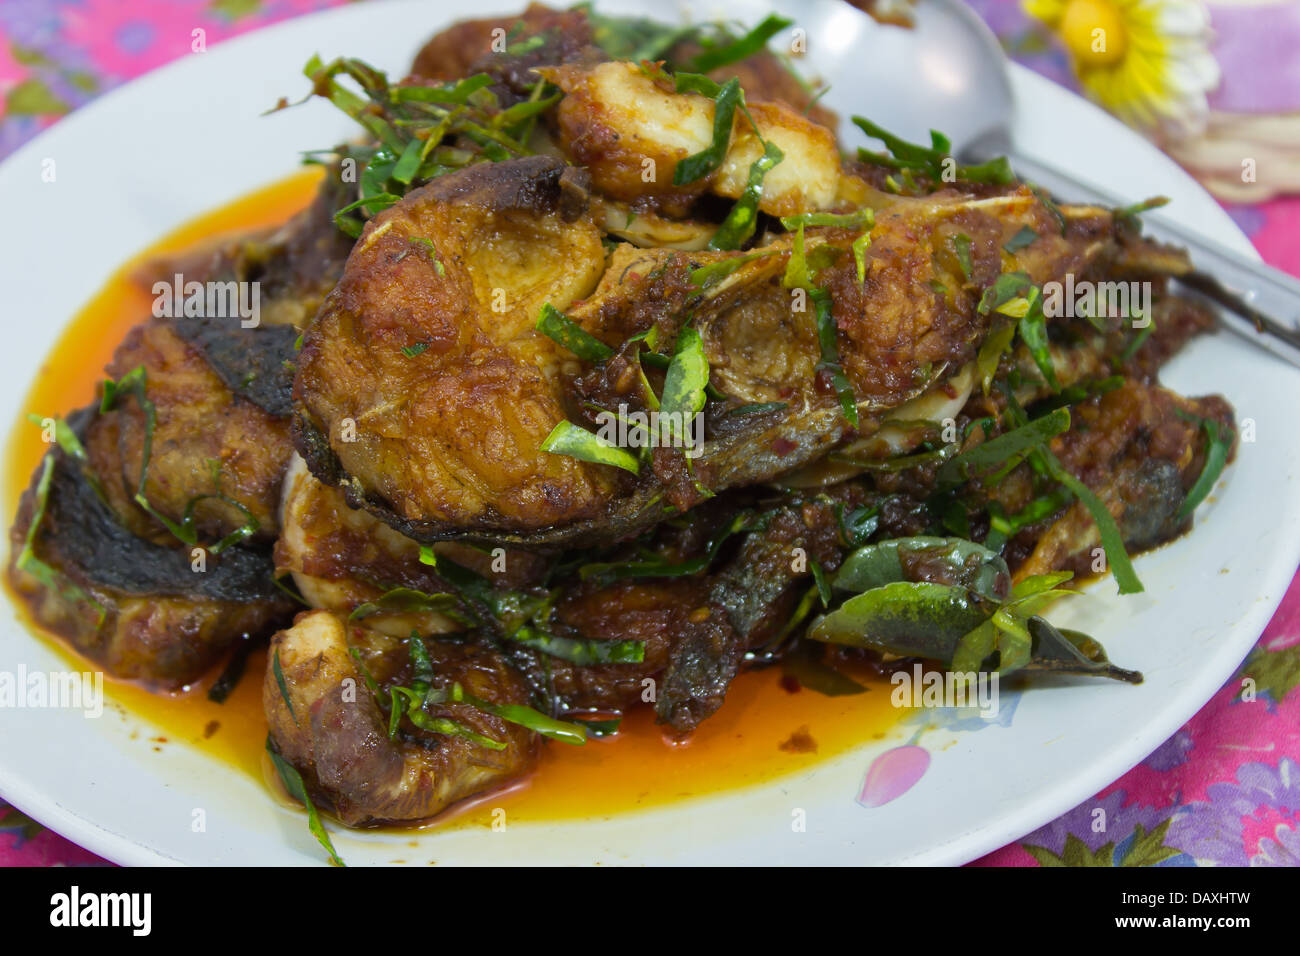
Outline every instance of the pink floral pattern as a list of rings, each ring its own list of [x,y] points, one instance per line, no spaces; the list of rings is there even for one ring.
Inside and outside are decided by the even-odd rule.
[[[986,856],[973,865],[1300,865],[1300,685],[1300,577],[1238,674],[1183,728],[1142,763],[1092,799],[1016,843]],[[206,45],[285,18],[337,5],[341,0],[79,0],[0,0],[0,158],[70,111],[118,84],[190,52],[195,29],[203,29]],[[0,865],[91,865],[103,862],[0,801]],[[1300,199],[1284,199],[1258,206],[1229,209],[1268,262],[1300,276]],[[1071,83],[1064,57],[1028,25],[1016,4],[1007,0],[971,0],[1016,58],[1060,83]],[[868,769],[859,798],[864,807],[879,806],[905,793],[927,770],[929,754],[914,742],[884,754]]]

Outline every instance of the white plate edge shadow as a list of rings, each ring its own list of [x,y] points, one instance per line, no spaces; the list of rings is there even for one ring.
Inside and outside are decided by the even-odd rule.
[[[1125,767],[1113,761],[1090,772],[1080,771],[1056,787],[1042,788],[1014,814],[983,821],[939,843],[894,857],[890,862],[952,863],[972,859],[1038,827],[1104,787],[1166,739],[1224,682],[1255,640],[1284,593],[1295,563],[1288,569],[1278,564],[1260,586],[1269,599],[1254,604],[1233,633],[1232,639],[1218,642],[1212,666],[1198,671],[1195,692],[1185,692],[1161,711],[1159,724],[1136,735],[1123,746]],[[90,850],[122,863],[180,863],[178,858],[137,843],[32,788],[24,788],[22,777],[7,767],[0,767],[0,789],[11,802]],[[22,163],[36,163],[45,145],[57,137],[75,140],[82,125],[92,125],[127,101],[185,76],[185,70],[195,69],[194,60],[186,60],[150,73],[101,98],[14,153],[0,168],[0,178]],[[237,62],[246,46],[251,51],[260,45],[275,46],[279,39],[304,28],[308,19],[358,17],[365,8],[341,8],[278,24],[215,46],[206,56]],[[1045,80],[1016,67],[1013,76],[1018,97],[1054,99],[1067,94]],[[1229,227],[1228,240],[1239,249],[1254,251],[1218,207],[1218,226]],[[417,6],[428,17],[422,35],[432,34],[441,18],[428,12],[428,3]],[[1181,191],[1192,182],[1167,160],[1163,160]],[[173,218],[177,224],[214,203],[206,199],[196,208]],[[1115,135],[1123,142],[1131,141],[1132,135],[1115,121],[1102,117],[1119,128]],[[1201,226],[1216,218],[1201,209]],[[1175,205],[1170,212],[1178,218],[1186,213]],[[1030,151],[1040,154],[1029,136]],[[390,11],[404,5],[391,3]],[[230,196],[246,191],[241,187]]]

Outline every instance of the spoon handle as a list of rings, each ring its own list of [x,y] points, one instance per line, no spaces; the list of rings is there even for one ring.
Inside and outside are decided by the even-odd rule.
[[[1157,214],[1147,213],[1142,216],[1146,233],[1187,249],[1196,271],[1177,280],[1231,311],[1219,313],[1221,324],[1257,345],[1300,367],[1300,281],[1284,272],[1245,257],[1196,232],[1190,231]],[[1104,190],[1024,156],[1012,154],[1009,158],[1014,169],[1024,179],[1065,200],[1091,202],[1112,207],[1124,206],[1125,202]]]

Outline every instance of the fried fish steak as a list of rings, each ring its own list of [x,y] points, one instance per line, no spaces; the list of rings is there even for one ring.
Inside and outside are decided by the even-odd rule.
[[[418,522],[450,528],[540,527],[595,514],[618,480],[572,459],[538,453],[541,443],[565,413],[557,385],[560,366],[572,358],[533,327],[544,304],[563,309],[593,289],[606,263],[599,233],[582,207],[568,205],[569,169],[555,159],[535,157],[477,166],[437,179],[370,221],[357,244],[344,275],[305,336],[294,387],[302,426],[297,446],[316,475],[363,500],[377,499],[408,535]]]
[[[1220,396],[1186,398],[1154,384],[1128,380],[1120,387],[1072,407],[1072,428],[1052,444],[1063,466],[1090,487],[1113,516],[1130,553],[1145,552],[1190,530],[1193,515],[1181,511],[1184,501],[1204,468],[1209,446],[1203,423],[1214,422],[1220,435],[1233,436],[1228,458],[1235,452],[1235,422],[1232,407]],[[1100,544],[1100,534],[1086,506],[1077,501],[1031,532],[1019,546],[1032,542],[1032,549],[1016,571],[1017,578],[1058,569],[1072,571],[1081,576],[1093,573],[1094,551]],[[1014,512],[1017,502],[1009,502]]]
[[[255,521],[257,539],[271,541],[277,534],[281,481],[293,450],[289,419],[273,414],[229,389],[197,349],[178,334],[175,325],[188,319],[151,319],[133,329],[116,351],[106,374],[118,381],[140,367],[145,371],[145,396],[154,408],[152,428],[146,411],[135,396],[119,395],[111,407],[90,421],[87,439],[94,469],[124,523],[139,533],[161,540],[168,536],[166,529],[136,502],[142,470],[146,477],[142,492],[151,508],[178,523],[190,512],[201,540],[216,541]],[[255,351],[265,330],[249,329],[229,333],[241,339],[245,350]],[[145,458],[146,440],[150,446],[147,470]]]
[[[294,606],[273,584],[273,566],[266,548],[233,547],[218,555],[206,554],[198,565],[190,548],[173,540],[169,546],[139,537],[122,525],[103,493],[93,468],[56,447],[50,452],[23,497],[11,535],[10,581],[39,623],[114,676],[167,690],[183,687],[213,668],[242,638],[263,635],[286,620]]]
[[[257,540],[272,541],[277,533],[281,482],[292,452],[290,428],[296,326],[305,324],[340,274],[352,243],[334,226],[332,211],[343,202],[341,178],[331,169],[312,205],[281,227],[266,234],[224,241],[216,247],[148,263],[136,278],[147,289],[157,280],[169,288],[177,275],[186,283],[257,283],[261,305],[258,324],[246,327],[241,317],[214,315],[155,316],[132,329],[116,350],[106,373],[114,381],[143,369],[145,397],[155,411],[151,428],[144,408],[135,396],[123,395],[90,422],[87,440],[94,470],[120,519],[137,534],[164,541],[170,534],[134,500],[141,489],[151,509],[176,523],[190,513],[200,538],[218,540],[255,522]],[[151,445],[144,489],[140,488],[146,440]]]
[[[151,317],[128,332],[106,370],[111,382],[125,384],[109,401],[72,416],[85,458],[55,448],[37,470],[14,527],[11,578],[38,621],[113,674],[168,690],[201,677],[245,637],[262,638],[286,620],[294,605],[277,587],[269,549],[278,532],[282,477],[292,454],[290,423],[294,327],[272,322],[245,329],[236,316]],[[136,278],[147,286],[180,272],[186,281],[257,281],[264,284],[263,319],[299,322],[341,270],[350,242],[339,243],[331,217],[335,199],[329,179],[315,203],[283,228],[263,237],[247,237],[171,261],[154,261]]]
[[[582,209],[583,173],[549,158],[533,157],[464,169],[417,190],[369,222],[340,281],[305,338],[294,389],[299,411],[295,443],[316,476],[409,537],[425,542],[457,538],[520,546],[584,545],[614,542],[725,489],[765,481],[803,467],[849,439],[870,433],[906,403],[930,391],[951,389],[991,330],[995,316],[980,304],[982,291],[1005,271],[1022,271],[1034,284],[1105,268],[1122,243],[1109,210],[1070,206],[1060,216],[1024,186],[979,199],[957,192],[887,199],[877,215],[859,272],[855,230],[820,226],[743,253],[618,248],[607,262],[594,223]],[[637,475],[542,451],[543,440],[564,420],[590,425],[599,410],[646,411],[638,370],[619,355],[593,370],[533,329],[542,304],[570,311],[573,322],[617,353],[635,336],[653,332],[670,344],[689,317],[702,336],[713,382],[729,398],[705,411],[705,446],[693,461],[681,449],[657,448],[650,467]],[[796,254],[825,258],[817,278],[829,295],[838,354],[863,421],[851,429],[822,358],[817,322],[805,292],[786,280]],[[726,412],[750,403],[779,403],[775,414],[727,421]],[[1037,237],[1011,254],[1003,246],[1024,228]],[[720,280],[697,278],[721,265]],[[958,236],[965,240],[966,258],[956,254]]]
[[[497,788],[526,774],[534,766],[538,751],[538,734],[462,701],[425,706],[431,720],[444,720],[497,743],[499,749],[457,733],[437,733],[417,727],[404,718],[393,736],[389,736],[389,716],[376,704],[377,697],[387,699],[391,688],[413,682],[406,642],[345,623],[343,618],[322,610],[301,613],[291,627],[274,635],[262,690],[271,743],[280,755],[298,770],[312,796],[349,826],[422,820],[432,817],[460,799]],[[496,705],[527,705],[528,687],[498,654],[473,643],[424,640],[438,689],[459,683],[466,693]],[[367,676],[375,682],[376,693],[369,692]]]
[[[589,643],[636,641],[644,645],[640,661],[611,663],[578,663],[515,643],[510,634],[482,632],[471,638],[501,649],[541,694],[553,700],[559,713],[620,712],[649,703],[673,733],[687,734],[718,709],[747,651],[772,639],[791,607],[799,579],[808,575],[792,571],[789,553],[799,546],[828,569],[837,567],[835,503],[851,507],[860,490],[843,487],[816,494],[817,502],[772,508],[761,528],[743,535],[735,556],[708,573],[661,580],[585,581],[573,571],[552,580],[547,573],[552,560],[517,549],[500,553],[500,563],[478,550],[448,542],[433,546],[439,558],[449,557],[491,585],[504,605],[512,603],[511,596],[552,597],[556,613],[544,626],[550,635]],[[457,594],[434,568],[419,561],[419,546],[363,511],[348,508],[340,491],[316,481],[301,462],[291,468],[286,483],[281,537],[275,549],[277,572],[290,571],[307,603],[345,617],[362,608],[360,625],[401,639],[414,629],[425,636],[465,631],[471,607],[461,604],[456,617],[395,603],[383,608],[383,597],[402,587],[428,596]],[[742,505],[723,499],[687,531],[667,531],[652,547],[681,562],[706,553],[710,538]],[[636,560],[637,553],[606,555],[611,562]]]
[[[400,599],[393,608],[383,605],[384,597],[400,591],[419,604],[412,591],[427,596],[452,596],[453,590],[432,565],[423,563],[420,544],[392,529],[367,512],[349,507],[340,489],[323,484],[312,475],[301,458],[295,455],[285,480],[280,519],[281,533],[274,550],[277,574],[290,573],[308,606],[348,615],[369,604],[364,620],[367,628],[402,637],[414,628],[427,635],[464,630],[465,623],[440,612],[403,607]],[[451,541],[432,546],[436,558],[446,557],[499,587],[509,589],[533,586],[544,577],[548,558],[520,550],[500,551],[499,556]]]

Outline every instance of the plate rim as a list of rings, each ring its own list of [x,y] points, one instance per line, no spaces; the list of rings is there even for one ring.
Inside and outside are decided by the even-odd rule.
[[[1121,772],[1088,773],[1086,768],[1056,788],[1038,788],[1031,800],[1032,812],[1022,805],[1016,813],[996,816],[940,844],[924,848],[897,860],[905,863],[952,864],[974,860],[1038,828],[1122,776],[1209,702],[1257,640],[1284,597],[1295,568],[1275,571],[1277,601],[1256,602],[1233,630],[1238,640],[1223,642],[1233,650],[1221,649],[1214,660],[1233,656],[1232,670],[1217,678],[1218,668],[1198,669],[1196,694],[1180,693],[1174,702],[1195,699],[1199,701],[1183,714],[1185,707],[1166,707],[1167,732],[1142,734],[1143,744],[1129,744],[1130,751],[1141,750]],[[62,801],[29,787],[0,754],[0,796],[81,847],[113,861],[129,865],[183,865],[188,862],[138,842],[64,806]],[[183,58],[147,72],[95,99],[18,148],[0,164],[2,170],[39,157],[41,148],[56,131],[75,137],[79,128],[116,108],[119,97],[193,67]],[[213,47],[208,56],[227,50],[226,57],[236,57],[243,44],[276,32],[290,33],[306,19],[347,15],[356,8],[341,7],[295,17],[230,38]],[[1133,132],[1085,99],[1019,65],[1010,64],[1014,90],[1035,89],[1042,95],[1066,97],[1104,116],[1130,137]],[[1231,226],[1232,245],[1259,260],[1256,249],[1220,208],[1220,214]],[[427,29],[434,30],[445,21],[435,13]],[[1066,804],[1064,793],[1080,795]],[[1182,174],[1200,193],[1206,191]],[[1238,641],[1245,650],[1237,656]],[[1146,737],[1156,741],[1146,748]],[[1252,634],[1248,645],[1243,635]]]

